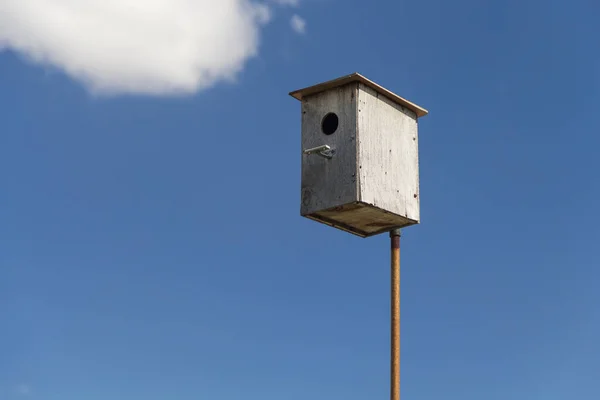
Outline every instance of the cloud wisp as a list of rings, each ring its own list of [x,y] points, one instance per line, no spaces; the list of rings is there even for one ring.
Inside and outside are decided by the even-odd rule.
[[[29,385],[25,384],[21,384],[16,387],[15,391],[18,396],[29,396],[31,393],[31,388]]]
[[[296,7],[299,5],[299,0],[270,0],[273,2],[282,5]]]
[[[299,34],[305,34],[306,32],[306,22],[303,18],[296,14],[294,15],[293,15],[290,21],[291,26],[294,31]]]

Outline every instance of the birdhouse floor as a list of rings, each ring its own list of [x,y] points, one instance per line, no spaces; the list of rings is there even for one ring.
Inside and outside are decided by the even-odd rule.
[[[391,230],[417,224],[418,222],[396,214],[387,211],[370,204],[360,202],[356,202],[305,215],[305,217],[348,232],[364,238],[391,231]]]

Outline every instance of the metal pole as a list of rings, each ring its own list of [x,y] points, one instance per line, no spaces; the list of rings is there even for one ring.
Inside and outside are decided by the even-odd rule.
[[[400,229],[396,229],[390,232],[391,244],[391,369],[390,400],[400,400],[400,241],[401,233]]]

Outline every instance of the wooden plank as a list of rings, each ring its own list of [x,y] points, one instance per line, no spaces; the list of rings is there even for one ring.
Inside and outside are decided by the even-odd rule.
[[[369,86],[360,84],[358,95],[358,139],[359,187],[360,201],[414,221],[420,221],[420,215],[417,117],[413,111],[387,99]]]
[[[332,159],[326,159],[316,154],[302,155],[301,200],[301,215],[311,214],[318,211],[357,201],[358,197],[357,178],[356,126],[357,112],[356,100],[358,89],[358,84],[351,84],[319,93],[304,99],[302,103],[302,150],[325,145],[331,146],[336,151]],[[322,132],[322,119],[329,113],[335,113],[339,119],[337,129],[333,134],[327,135]]]
[[[353,73],[345,76],[308,87],[290,92],[289,95],[301,101],[305,97],[312,95],[354,82],[359,82],[371,88],[380,94],[386,97],[390,100],[411,110],[417,115],[417,118],[422,117],[428,114],[427,110],[407,100],[388,90],[376,83],[357,73]]]
[[[387,211],[368,204],[358,202],[336,207],[328,210],[324,210],[305,216],[311,219],[364,238],[390,231],[397,228],[402,228],[419,223],[417,221],[411,220],[399,215],[396,215]]]

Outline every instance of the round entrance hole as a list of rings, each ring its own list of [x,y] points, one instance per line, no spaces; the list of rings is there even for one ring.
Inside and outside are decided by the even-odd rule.
[[[324,117],[321,124],[322,132],[326,135],[331,135],[337,130],[339,122],[338,116],[334,113],[329,113],[324,116]]]

